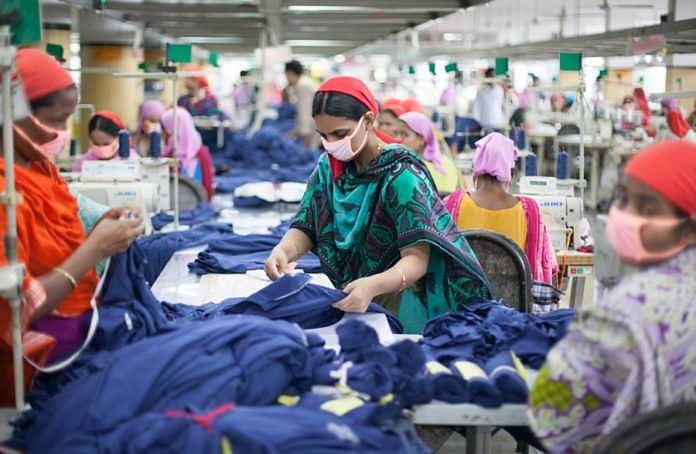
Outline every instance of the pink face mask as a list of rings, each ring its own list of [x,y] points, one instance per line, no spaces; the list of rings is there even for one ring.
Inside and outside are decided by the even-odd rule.
[[[98,159],[102,160],[106,160],[110,159],[114,157],[118,150],[117,146],[118,138],[111,143],[112,144],[106,145],[96,145],[92,143],[91,150]]]
[[[357,150],[353,150],[352,145],[352,140],[360,130],[364,117],[362,117],[358,123],[354,131],[348,136],[333,142],[329,142],[323,138],[321,139],[324,147],[329,154],[340,161],[346,162],[352,160],[364,147],[368,139],[368,135],[366,132],[364,138]]]
[[[40,122],[37,118],[31,115],[27,118],[32,122],[34,127],[43,131],[48,135],[57,135],[54,139],[37,147],[37,149],[44,157],[49,159],[57,156],[60,152],[70,140],[71,137],[70,130],[57,130],[49,127]],[[25,137],[29,142],[33,142],[21,127],[15,127],[16,132]]]
[[[647,218],[630,214],[612,205],[607,220],[606,231],[609,242],[620,257],[641,264],[662,261],[673,257],[686,248],[685,244],[664,251],[656,252],[647,251],[642,243],[641,234],[642,229],[646,226],[673,228],[682,223],[683,219],[673,218]]]
[[[161,132],[161,125],[158,123],[143,122],[143,131],[146,135],[150,135],[153,131]]]

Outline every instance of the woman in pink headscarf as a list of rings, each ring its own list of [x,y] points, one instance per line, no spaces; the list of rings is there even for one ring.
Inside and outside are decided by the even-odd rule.
[[[181,168],[181,173],[202,184],[210,199],[212,196],[212,187],[213,167],[209,152],[202,142],[201,136],[196,129],[192,117],[187,110],[180,107],[176,111],[177,129],[177,142],[178,146],[177,153]],[[169,157],[173,155],[174,146],[173,127],[174,123],[173,114],[173,109],[169,109],[162,114],[161,119],[165,144],[162,156]]]
[[[518,154],[513,141],[499,133],[493,133],[476,142],[476,151],[473,164],[474,190],[469,192],[457,191],[444,200],[445,206],[452,214],[460,229],[483,229],[498,232],[508,237],[518,244],[526,253],[531,267],[533,280],[545,284],[551,284],[553,276],[559,271],[556,259],[546,227],[542,221],[539,207],[533,199],[521,196],[514,196],[508,193],[512,180],[512,173]]]
[[[433,178],[437,190],[440,195],[447,195],[462,187],[461,176],[453,160],[448,156],[442,154],[436,137],[434,128],[431,122],[424,114],[417,112],[407,112],[400,116],[397,132],[404,145],[423,158]]]
[[[166,109],[160,101],[156,100],[147,100],[142,104],[139,112],[137,128],[135,132],[135,142],[136,150],[141,156],[145,156],[149,154],[150,146],[150,134],[154,131],[161,131],[160,118]]]

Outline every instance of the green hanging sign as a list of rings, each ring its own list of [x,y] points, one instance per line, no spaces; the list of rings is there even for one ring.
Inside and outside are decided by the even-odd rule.
[[[218,54],[214,52],[211,52],[210,51],[208,61],[209,59],[209,64],[215,67],[219,67],[218,60]]]
[[[50,43],[46,43],[46,53],[47,53],[55,58],[60,62],[65,62],[64,55],[64,49],[62,45]]]
[[[408,73],[415,76],[416,72],[415,66],[411,65],[409,65],[408,69]]]
[[[436,65],[434,62],[430,62],[428,63],[429,71],[432,75],[436,75]]]
[[[12,44],[18,46],[38,42],[42,40],[42,25],[40,4],[39,0],[5,0],[0,2],[0,10],[3,13],[8,13],[15,10],[19,17],[19,21],[11,26],[12,39],[11,40]]]
[[[148,66],[147,62],[143,61],[141,61],[138,65],[138,69],[139,69],[146,72],[148,68]]]
[[[500,58],[496,58],[495,63],[495,75],[498,76],[506,75],[508,73],[509,67],[509,59],[506,57],[502,57]]]
[[[458,64],[454,62],[450,62],[452,63],[448,63],[445,67],[445,71],[448,73],[451,73],[459,71],[458,70]]]
[[[167,43],[167,57],[168,61],[182,63],[191,63],[192,59],[192,46],[187,44],[175,44]]]
[[[582,68],[582,53],[560,53],[559,57],[560,69],[562,71],[580,71]]]

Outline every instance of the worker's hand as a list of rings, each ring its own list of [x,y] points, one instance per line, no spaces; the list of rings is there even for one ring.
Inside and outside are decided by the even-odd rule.
[[[115,208],[110,209],[102,215],[95,225],[95,226],[105,219],[112,219],[117,220],[121,218],[139,219],[141,223],[143,222],[142,213],[140,209],[136,207],[127,207],[123,207]]]
[[[290,272],[289,265],[289,260],[287,254],[280,246],[276,246],[272,251],[265,263],[264,270],[268,278],[274,281],[280,278],[281,276]]]
[[[370,277],[369,277],[356,280],[348,284],[343,290],[348,296],[342,300],[334,304],[332,306],[345,312],[355,312],[364,313],[367,309],[375,296],[378,296],[375,289],[374,280]]]
[[[97,254],[100,258],[109,257],[125,251],[132,243],[136,238],[144,233],[144,228],[141,217],[133,217],[129,219],[121,217],[115,219],[111,217],[104,217],[93,229],[87,239],[87,243]]]

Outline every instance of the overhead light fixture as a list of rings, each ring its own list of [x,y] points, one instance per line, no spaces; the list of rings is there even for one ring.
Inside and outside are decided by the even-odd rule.
[[[370,11],[374,9],[370,7],[352,6],[331,6],[309,5],[292,5],[287,8],[288,11],[293,12],[359,12]]]
[[[451,42],[462,41],[464,37],[462,34],[458,33],[444,33],[443,36],[443,40],[447,42]]]
[[[236,37],[183,37],[178,40],[185,43],[194,44],[239,44],[244,42],[244,40],[240,38]]]
[[[339,54],[335,56],[334,55],[333,61],[338,64],[345,62],[346,58],[343,54]]]
[[[288,46],[295,47],[349,47],[354,46],[357,42],[352,41],[326,40],[288,40],[284,43]]]

